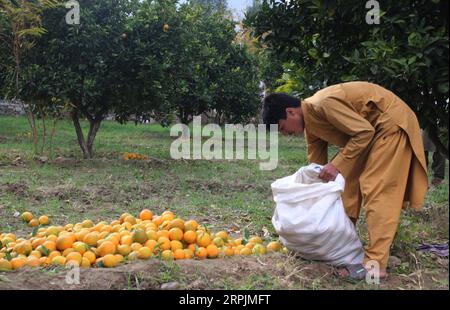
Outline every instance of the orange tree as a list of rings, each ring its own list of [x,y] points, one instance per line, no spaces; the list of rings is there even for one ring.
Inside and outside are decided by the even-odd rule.
[[[406,101],[419,117],[422,127],[429,129],[430,136],[440,151],[448,157],[448,98],[449,85],[448,74],[449,56],[448,33],[448,1],[439,0],[387,1],[380,1],[381,15],[381,23],[370,25],[366,22],[367,9],[364,1],[354,0],[341,0],[331,1],[319,0],[287,1],[264,0],[246,16],[245,25],[253,31],[255,37],[285,62],[285,73],[282,78],[282,90],[295,93],[300,96],[307,96],[326,85],[355,80],[368,80],[389,88]],[[444,135],[439,134],[441,128],[445,128]]]
[[[109,112],[113,112],[118,107],[129,104],[128,92],[122,91],[128,83],[126,71],[133,68],[123,66],[122,57],[127,54],[124,34],[126,32],[129,19],[136,6],[137,1],[120,0],[105,0],[99,1],[79,0],[81,21],[80,25],[68,25],[65,20],[67,9],[63,6],[44,14],[43,25],[48,31],[36,41],[36,45],[27,56],[26,77],[23,92],[23,97],[28,98],[30,102],[44,102],[48,105],[65,102],[70,106],[70,114],[76,131],[78,142],[85,158],[92,158],[94,141],[102,122]],[[80,119],[87,119],[89,123],[89,131],[85,136],[80,123]]]

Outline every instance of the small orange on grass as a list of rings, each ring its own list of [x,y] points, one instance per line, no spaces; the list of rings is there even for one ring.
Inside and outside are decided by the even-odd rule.
[[[39,224],[44,225],[48,225],[50,221],[48,216],[44,215],[40,217],[39,216],[38,222],[39,220]]]
[[[11,262],[7,260],[2,258],[1,260],[0,258],[0,271],[8,271],[13,269]]]
[[[204,232],[200,232],[197,236],[197,242],[198,246],[207,248],[206,247],[211,243],[211,238],[209,234]]]
[[[169,230],[169,239],[172,240],[176,240],[180,241],[183,240],[184,235],[182,230],[179,228],[173,228]]]
[[[170,250],[164,250],[161,254],[161,258],[164,260],[169,261],[174,259],[174,255],[172,251]]]
[[[195,256],[194,252],[190,249],[184,249],[185,259],[191,259],[195,257]]]
[[[116,247],[113,242],[109,241],[104,241],[98,248],[99,253],[101,257],[103,257],[110,254],[115,254],[116,250]]]
[[[140,216],[139,216],[141,220],[152,220],[153,216],[153,215],[152,211],[148,210],[149,209],[145,209],[141,211]]]
[[[116,266],[117,264],[117,258],[112,254],[107,254],[102,258],[103,266],[107,268],[111,268]]]
[[[183,238],[185,242],[187,242],[189,244],[195,243],[195,242],[197,238],[197,234],[193,231],[189,230],[191,231],[186,231]]]
[[[63,251],[67,249],[72,247],[73,243],[73,240],[71,236],[69,235],[65,235],[63,236],[59,236],[56,241],[56,248],[61,251]]]
[[[24,212],[23,214],[22,212],[21,218],[22,216],[22,220],[28,223],[29,222],[33,219],[33,216],[31,212]]]
[[[208,258],[217,258],[219,253],[219,251],[216,245],[214,244],[210,244],[206,249],[208,254]]]
[[[173,252],[174,258],[174,259],[178,260],[185,259],[185,253],[182,249],[178,249]]]
[[[147,247],[143,247],[138,250],[140,260],[141,259],[148,259],[153,255],[153,251],[149,248]]]
[[[28,222],[28,226],[33,227],[35,227],[39,226],[39,221],[37,219],[33,219]]]
[[[208,253],[206,249],[207,248],[201,247],[199,247],[195,253],[195,255],[198,259],[202,260],[207,258]]]

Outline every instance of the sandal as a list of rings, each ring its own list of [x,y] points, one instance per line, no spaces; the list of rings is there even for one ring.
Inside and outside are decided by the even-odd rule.
[[[356,283],[366,279],[367,271],[363,265],[362,264],[359,264],[355,265],[349,265],[341,267],[336,267],[333,272],[335,276],[336,276],[341,279],[354,283]],[[341,272],[344,271],[347,273],[345,275]]]

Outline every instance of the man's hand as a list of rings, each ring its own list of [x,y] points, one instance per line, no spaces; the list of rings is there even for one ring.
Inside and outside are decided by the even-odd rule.
[[[331,163],[324,166],[324,167],[321,171],[319,178],[326,182],[335,181],[339,173],[338,169],[332,164]]]

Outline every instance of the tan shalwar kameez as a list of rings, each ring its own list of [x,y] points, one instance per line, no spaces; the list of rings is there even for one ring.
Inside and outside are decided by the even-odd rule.
[[[348,216],[354,220],[359,218],[361,205],[364,205],[369,235],[369,243],[366,248],[365,262],[372,260],[378,261],[384,270],[387,266],[390,249],[398,227],[402,207],[409,206],[418,210],[422,208],[428,185],[427,169],[421,133],[417,117],[407,104],[393,93],[377,85],[365,82],[350,82],[329,87],[302,101],[302,107],[305,123],[305,134],[308,146],[308,157],[310,162],[324,165],[328,163],[328,143],[342,148],[338,155],[331,162],[347,180],[343,200]]]

